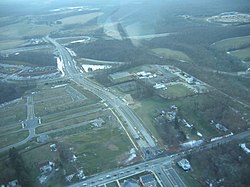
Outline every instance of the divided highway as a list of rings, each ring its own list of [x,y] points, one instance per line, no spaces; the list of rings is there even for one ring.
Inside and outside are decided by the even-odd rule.
[[[79,72],[76,66],[75,62],[67,50],[61,45],[53,39],[47,36],[45,39],[46,40],[55,46],[59,54],[64,65],[65,76],[69,77],[73,81],[82,86],[102,99],[110,105],[113,109],[126,123],[129,131],[141,149],[142,150],[146,148],[153,148],[157,146],[153,138],[145,128],[141,121],[131,110],[122,100],[110,92],[102,86],[97,84],[89,79]]]

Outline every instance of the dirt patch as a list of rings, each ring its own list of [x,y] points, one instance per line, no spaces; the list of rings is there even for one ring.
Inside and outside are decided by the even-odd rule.
[[[118,151],[119,149],[116,145],[112,144],[110,144],[106,147],[110,150],[113,151]]]

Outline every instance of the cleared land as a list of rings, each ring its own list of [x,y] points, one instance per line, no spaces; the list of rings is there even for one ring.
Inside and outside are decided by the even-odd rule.
[[[170,49],[166,48],[156,48],[151,50],[157,55],[163,57],[167,59],[172,59],[182,61],[191,61],[191,59],[184,53],[180,51]]]
[[[219,41],[212,44],[212,46],[220,50],[227,51],[236,50],[241,48],[245,48],[245,47],[250,45],[250,36],[243,36],[245,37],[240,37],[230,38]]]
[[[100,16],[104,13],[99,12],[96,12],[87,14],[81,15],[79,15],[67,17],[63,19],[59,20],[62,21],[63,26],[64,25],[66,25],[71,24],[69,25],[76,24],[83,24],[87,23],[87,22],[92,20],[99,16]]]
[[[246,49],[234,50],[236,51],[231,51],[230,54],[239,58],[240,59],[249,66],[250,66],[250,48],[244,48]]]
[[[221,133],[209,124],[209,118],[213,119],[212,116],[216,119],[216,113],[211,110],[219,108],[219,104],[217,102],[217,107],[215,102],[208,98],[204,95],[189,97],[185,98],[181,98],[174,100],[165,100],[158,97],[140,100],[140,107],[136,108],[135,111],[137,114],[144,122],[146,126],[155,137],[161,141],[163,137],[161,137],[159,132],[157,131],[155,117],[161,114],[162,110],[168,111],[172,105],[176,105],[179,111],[178,114],[190,124],[193,124],[197,131],[201,133],[205,137],[210,137],[217,136]],[[191,129],[185,127],[181,127],[182,131],[184,131],[188,136],[192,138],[197,139],[198,137],[191,134]],[[206,116],[202,108],[206,108],[207,112],[209,112],[209,116],[210,117]],[[201,109],[200,106],[203,106]],[[214,106],[212,105],[210,104],[214,104]]]
[[[8,134],[1,135],[0,146],[0,147],[4,147],[15,143],[19,143],[18,142],[23,140],[28,137],[28,131],[21,131],[19,132]]]
[[[0,45],[0,50],[9,49],[17,47],[25,43],[25,42],[26,41],[22,40],[16,39],[18,40],[1,40]]]
[[[81,161],[84,165],[85,172],[88,174],[92,174],[98,172],[116,167],[118,167],[120,162],[121,162],[126,158],[126,154],[129,152],[129,148],[131,148],[130,142],[122,131],[114,127],[110,130],[109,124],[105,124],[104,128],[92,130],[72,135],[62,137],[62,140],[68,143],[73,149],[77,153],[79,161]]]
[[[167,89],[162,91],[161,94],[163,97],[168,98],[174,98],[183,97],[193,94],[193,92],[188,88],[181,84],[174,84],[176,85],[167,86]]]

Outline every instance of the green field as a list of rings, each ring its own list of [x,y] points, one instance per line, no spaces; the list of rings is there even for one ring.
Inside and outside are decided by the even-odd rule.
[[[220,50],[227,51],[236,50],[240,48],[245,48],[245,47],[250,45],[250,36],[245,36],[243,37],[230,38],[226,39],[213,43],[215,44],[212,44],[212,46]]]
[[[161,92],[161,96],[163,96],[165,98],[174,98],[183,97],[194,94],[190,89],[185,86],[181,84],[174,84],[176,85],[167,86],[167,89],[162,91]]]
[[[166,48],[154,48],[156,49],[152,49],[152,50],[156,55],[161,56],[167,59],[172,59],[182,61],[191,61],[191,59],[184,53],[180,51],[170,49]]]
[[[16,39],[18,40],[1,40],[0,45],[0,50],[11,49],[11,48],[15,48],[25,43],[25,41],[20,39]]]
[[[189,123],[194,124],[195,128],[205,137],[211,137],[219,135],[217,131],[209,125],[209,119],[207,115],[203,112],[196,109],[200,104],[208,109],[206,110],[213,110],[213,107],[220,107],[215,105],[209,104],[210,103],[215,103],[211,99],[204,95],[189,97],[185,98],[181,98],[174,100],[167,100],[157,97],[140,100],[139,105],[140,107],[136,108],[135,111],[142,120],[153,135],[161,142],[161,138],[154,124],[154,117],[159,114],[162,110],[167,110],[173,105],[177,106],[182,117]],[[190,129],[184,129],[184,131],[192,136],[190,133]],[[195,135],[193,138],[197,138]]]
[[[26,111],[25,100],[22,100],[17,103],[8,105],[8,107],[4,107],[0,109],[0,127],[8,127],[9,125],[13,125],[18,123],[26,119]]]
[[[126,157],[126,155],[132,147],[129,140],[123,132],[117,128],[110,129],[108,124],[104,127],[99,129],[84,131],[86,132],[80,132],[76,134],[65,136],[60,138],[64,142],[70,145],[74,150],[77,154],[79,161],[84,164],[84,169],[87,174],[91,174],[99,172],[113,168],[119,166],[119,163],[123,161]]]
[[[230,52],[231,55],[235,56],[240,59],[250,67],[250,48],[243,48],[245,49],[241,49],[233,51]]]
[[[187,172],[184,171],[177,166],[173,168],[175,169],[175,171],[179,174],[181,178],[186,185],[186,186],[195,187],[202,187],[202,184],[201,184],[195,179],[191,176],[191,173]]]
[[[61,120],[55,121],[51,121],[53,122],[43,124],[39,127],[36,130],[37,133],[41,133],[44,132],[58,129],[62,128],[76,124],[81,124],[79,123],[85,122],[87,121],[96,119],[100,113],[96,112],[93,112],[93,113],[86,115],[82,115],[78,117],[67,118],[61,117]]]
[[[120,186],[116,183],[118,182],[114,182],[106,184],[106,187],[118,187]]]
[[[95,19],[97,17],[102,15],[102,13],[100,12],[95,12],[93,13],[92,13],[81,15],[72,16],[61,19],[60,21],[62,21],[62,25],[64,25],[71,24],[69,25],[76,24],[84,24],[91,20]]]
[[[28,137],[29,132],[26,130],[27,131],[22,131],[14,133],[12,133],[1,135],[0,143],[0,147],[4,147],[15,143],[19,143],[18,142],[23,140]]]

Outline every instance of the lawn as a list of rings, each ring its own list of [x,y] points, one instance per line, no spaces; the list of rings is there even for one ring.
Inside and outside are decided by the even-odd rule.
[[[18,47],[23,44],[25,43],[25,41],[20,39],[19,41],[19,39],[15,40],[3,40],[2,38],[0,45],[0,50],[10,49]]]
[[[152,134],[160,141],[161,139],[158,132],[157,131],[153,121],[155,116],[160,114],[161,110],[168,110],[172,105],[176,105],[177,106],[182,117],[183,118],[189,123],[194,125],[197,130],[198,131],[206,137],[211,137],[219,135],[219,133],[209,125],[209,119],[205,113],[197,109],[198,105],[203,105],[204,107],[209,109],[213,109],[213,105],[212,107],[209,103],[216,102],[214,101],[213,101],[205,95],[199,95],[199,96],[180,98],[173,100],[166,100],[158,97],[154,97],[141,100],[140,101],[140,107],[136,108],[135,111],[137,114],[142,120],[146,126],[147,130],[148,128]]]
[[[61,19],[60,21],[62,21],[62,25],[75,24],[83,24],[87,23],[87,22],[92,20],[96,18],[97,17],[101,16],[103,14],[100,12],[93,12],[95,13],[91,13],[80,15],[72,16]]]
[[[161,90],[161,95],[165,98],[173,98],[184,97],[190,95],[194,94],[193,93],[190,89],[181,84],[174,84],[176,85],[167,86],[167,89],[162,91]]]
[[[202,185],[191,176],[189,172],[186,172],[181,169],[180,168],[176,166],[177,167],[174,167],[176,172],[177,172],[183,181],[186,185],[186,186],[195,187],[202,187]]]
[[[0,143],[0,147],[4,147],[15,143],[19,143],[18,142],[23,140],[28,137],[29,132],[26,129],[25,131],[21,131],[19,132],[13,133],[2,135],[1,136]]]
[[[234,50],[236,51],[231,51],[230,54],[237,57],[243,61],[249,66],[250,66],[250,59],[249,61],[250,57],[250,48],[243,48],[245,49]],[[249,43],[250,45],[250,42]]]
[[[84,105],[80,106],[80,107],[76,105],[74,108],[73,104],[71,109],[65,108],[65,110],[59,111],[58,110],[54,113],[49,113],[48,115],[42,116],[42,123],[47,123],[52,121],[59,120],[68,116],[70,117],[71,116],[74,114],[75,114],[87,111],[92,110],[99,108],[103,108],[104,107],[100,104]]]
[[[26,119],[26,110],[25,101],[23,100],[21,101],[17,102],[19,103],[11,104],[9,105],[0,109],[0,127],[12,125],[20,122]]]
[[[244,48],[244,47],[249,45],[250,43],[250,36],[246,36],[242,37],[238,37],[225,39],[214,43],[211,45],[220,50],[227,51],[236,50],[240,48]]]
[[[118,182],[114,182],[106,184],[106,187],[118,187],[120,186],[116,183]]]
[[[58,129],[72,125],[77,124],[91,120],[95,119],[101,114],[98,112],[94,112],[86,115],[82,115],[75,117],[71,116],[73,117],[64,118],[62,115],[61,119],[53,122],[43,124],[39,127],[36,130],[37,133],[41,133],[44,132]]]
[[[79,132],[78,134],[74,134],[62,137],[61,138],[63,141],[71,146],[78,157],[79,161],[83,163],[85,172],[88,175],[107,170],[113,168],[118,167],[121,162],[126,159],[126,155],[132,147],[129,140],[123,132],[117,128],[110,128],[109,124],[105,124],[105,126],[101,128],[88,130],[84,132]]]
[[[151,50],[157,55],[163,57],[167,59],[172,59],[182,61],[191,61],[191,59],[183,52],[179,51],[166,48],[156,48]]]

